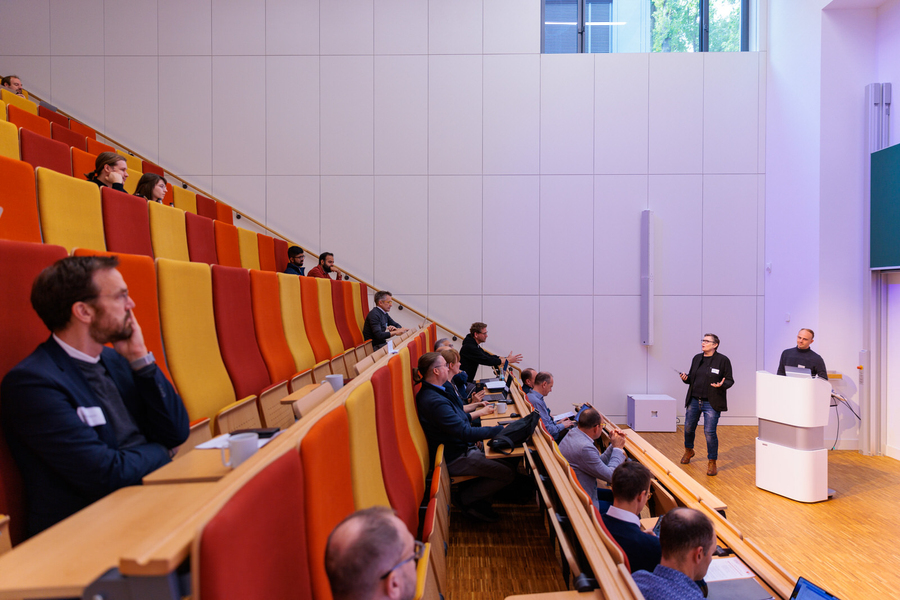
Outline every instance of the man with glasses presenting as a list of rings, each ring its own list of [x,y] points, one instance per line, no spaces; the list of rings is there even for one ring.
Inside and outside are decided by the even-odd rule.
[[[701,353],[694,356],[689,373],[679,373],[682,380],[689,386],[685,404],[686,409],[684,430],[685,450],[681,460],[681,464],[689,464],[691,459],[695,455],[694,448],[695,432],[702,412],[704,416],[704,431],[707,443],[708,463],[707,476],[715,476],[717,472],[718,439],[716,428],[721,412],[727,411],[727,403],[726,390],[734,384],[730,360],[724,355],[718,353],[719,339],[716,335],[707,333],[701,341]]]
[[[415,540],[403,523],[389,508],[377,506],[355,512],[338,524],[330,535],[326,546],[325,565],[334,600],[368,600],[372,599],[413,600],[416,590],[416,563],[423,556],[424,544]]]

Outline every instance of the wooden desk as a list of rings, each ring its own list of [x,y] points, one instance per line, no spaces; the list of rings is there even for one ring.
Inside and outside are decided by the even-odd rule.
[[[488,440],[484,440],[484,449],[486,458],[492,459],[513,458],[518,458],[524,456],[524,448],[520,446],[512,450],[512,453],[506,454],[493,450],[488,444]]]
[[[222,464],[220,449],[193,449],[178,460],[169,463],[147,475],[142,480],[144,485],[209,482],[216,482],[232,471],[232,467],[227,467]]]
[[[177,529],[213,499],[215,485],[208,482],[176,485],[134,486],[120,489],[22,544],[0,558],[0,599],[31,598],[63,598],[80,597],[85,588],[108,570],[119,565],[119,558],[148,534]],[[192,538],[188,537],[184,550],[185,557]]]

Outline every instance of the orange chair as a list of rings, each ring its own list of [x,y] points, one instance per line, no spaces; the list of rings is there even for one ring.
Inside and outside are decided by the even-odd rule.
[[[408,429],[416,450],[416,455],[420,460],[423,479],[430,468],[431,464],[431,459],[428,444],[418,417],[412,383],[411,355],[408,349],[411,344],[407,344],[407,346],[401,349],[397,355],[400,360],[400,368],[396,371],[392,370],[392,383],[394,377],[399,375],[403,398]]]
[[[403,373],[403,364],[399,354],[390,358],[387,365],[391,378],[391,390],[392,414],[395,424],[395,433],[403,466],[412,485],[417,503],[423,499],[425,492],[425,471],[419,458],[416,446],[411,434],[407,418],[404,387],[404,378],[409,376]]]
[[[355,341],[352,335],[345,310],[344,295],[344,282],[331,280],[330,283],[332,290],[331,294],[335,324],[343,345],[344,349],[353,349],[358,345]]]
[[[72,168],[69,147],[63,143],[43,136],[27,129],[20,128],[20,137],[21,159],[35,167],[44,167],[72,177]]]
[[[98,141],[94,138],[87,138],[87,146],[88,152],[93,154],[98,155],[103,152],[117,152],[115,147]]]
[[[4,182],[0,187],[0,206],[4,207],[3,213],[0,217],[0,239],[38,243],[42,242],[36,196],[35,176],[34,169],[27,163],[0,156],[0,179]]]
[[[69,119],[65,116],[46,107],[42,105],[38,107],[38,115],[46,119],[52,123],[55,123],[63,127],[68,129],[69,125]]]
[[[72,131],[67,127],[63,126],[58,123],[51,122],[51,138],[64,143],[71,147],[77,148],[82,151],[86,151],[87,146],[86,137],[79,133]]]
[[[238,232],[236,227],[220,220],[214,221],[214,231],[217,257],[218,263],[224,266],[238,267],[242,267]]]
[[[95,130],[90,127],[79,122],[73,119],[70,120],[69,126],[71,130],[79,133],[83,135],[88,138],[96,140],[96,134]]]
[[[342,281],[341,284],[344,289],[343,297],[344,303],[344,312],[348,327],[354,342],[357,347],[365,343],[362,332],[357,320],[354,305],[354,296],[353,291],[354,287],[358,287],[354,283],[347,281]]]
[[[91,173],[95,170],[95,163],[97,156],[74,147],[71,147],[71,152],[72,170],[73,176],[84,181],[88,179],[87,175]]]
[[[329,361],[333,358],[329,345],[322,327],[321,318],[319,308],[318,289],[315,278],[307,277],[298,277],[301,288],[303,319],[309,341],[315,356],[316,362]]]
[[[7,106],[8,114],[8,121],[21,128],[27,129],[47,138],[51,138],[51,131],[50,122],[46,119],[33,114],[13,105]]]
[[[259,256],[260,270],[275,272],[277,271],[275,260],[274,239],[270,236],[261,233],[257,233],[258,250]]]
[[[216,201],[216,220],[221,221],[228,224],[233,225],[233,215],[232,208],[228,205],[220,201]]]

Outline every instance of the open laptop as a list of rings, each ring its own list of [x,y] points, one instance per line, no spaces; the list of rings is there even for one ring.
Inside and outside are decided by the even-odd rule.
[[[799,577],[791,595],[789,600],[840,600],[836,597],[802,577]]]
[[[488,394],[484,396],[483,401],[488,402],[503,402],[507,403],[511,402],[509,395],[509,391],[513,381],[513,373],[510,371],[507,375],[505,385],[500,393]]]
[[[785,366],[785,375],[789,377],[804,378],[811,378],[812,374],[811,369],[808,368],[798,367]]]

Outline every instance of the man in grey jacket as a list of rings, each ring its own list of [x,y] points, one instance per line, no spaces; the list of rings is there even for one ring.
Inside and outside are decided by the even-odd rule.
[[[602,455],[593,442],[600,437],[603,426],[599,412],[593,408],[586,408],[578,417],[577,427],[571,429],[559,444],[560,451],[569,462],[584,490],[590,495],[593,502],[599,509],[597,482],[598,478],[609,483],[616,467],[627,459],[623,449],[626,437],[624,433],[617,429],[612,430],[610,437],[610,444]]]

